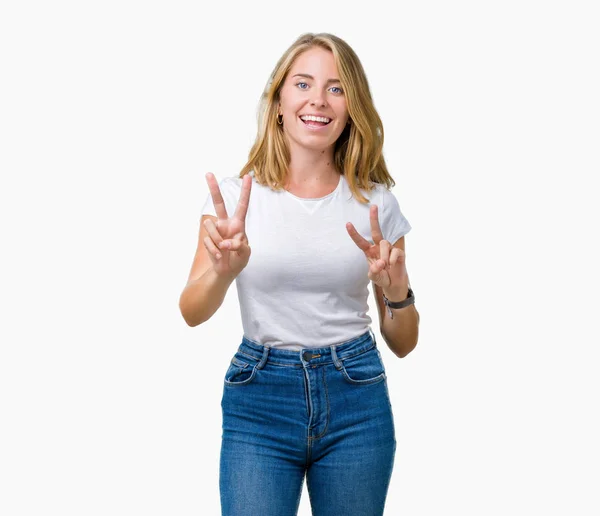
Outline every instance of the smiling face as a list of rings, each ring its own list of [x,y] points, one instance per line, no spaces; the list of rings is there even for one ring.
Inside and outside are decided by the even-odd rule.
[[[283,115],[283,128],[292,149],[296,146],[313,150],[324,150],[333,146],[345,128],[349,118],[345,95],[342,89],[333,53],[320,47],[313,47],[298,56],[292,66],[281,89],[279,113]]]

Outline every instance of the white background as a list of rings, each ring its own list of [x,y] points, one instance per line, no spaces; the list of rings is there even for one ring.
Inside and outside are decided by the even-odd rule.
[[[220,178],[239,174],[255,136],[258,99],[277,59],[300,33],[326,31],[346,39],[362,59],[385,130],[385,159],[397,184],[393,190],[413,228],[406,238],[407,264],[421,317],[419,345],[406,359],[398,360],[381,340],[372,296],[370,313],[386,366],[397,430],[398,451],[386,508],[387,515],[600,515],[600,446],[598,358],[598,188],[591,185],[600,172],[599,19],[589,2],[477,1],[365,2],[262,2],[210,5],[190,1],[148,2],[123,0],[96,2],[5,2],[0,9],[0,206],[2,218],[0,401],[0,513],[4,515],[219,515],[218,469],[223,374],[243,335],[235,286],[210,322],[190,329],[177,308],[197,244],[200,210],[208,192],[204,174],[210,171]],[[304,486],[299,515],[310,515],[309,496]]]

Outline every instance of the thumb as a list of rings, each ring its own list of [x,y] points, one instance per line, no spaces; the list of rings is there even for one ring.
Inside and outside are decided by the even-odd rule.
[[[386,270],[385,262],[381,260],[376,260],[369,264],[369,271],[368,275],[369,279],[375,283],[380,286],[386,286],[389,282],[388,276]]]
[[[230,251],[235,251],[239,252],[244,250],[244,249],[249,247],[248,243],[244,239],[238,238],[231,239],[226,239],[221,242],[220,247],[226,249]]]

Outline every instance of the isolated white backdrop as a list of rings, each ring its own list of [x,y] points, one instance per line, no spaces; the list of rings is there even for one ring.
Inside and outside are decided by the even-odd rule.
[[[397,360],[380,337],[372,296],[370,313],[386,366],[397,430],[398,451],[386,509],[386,515],[464,515],[599,514],[598,332],[594,318],[598,310],[597,191],[590,181],[599,173],[598,19],[588,2],[399,2],[259,2],[208,6],[192,1],[147,2],[123,0],[98,2],[5,2],[0,9],[0,89],[2,250],[2,307],[0,371],[0,513],[4,515],[217,515],[222,377],[242,335],[235,286],[210,322],[189,329],[177,309],[196,247],[201,207],[208,193],[204,175],[210,170],[220,179],[240,172],[256,132],[256,109],[265,81],[282,52],[303,32],[331,31],[351,44],[363,62],[385,130],[385,157],[397,184],[393,190],[413,228],[406,239],[407,265],[421,315],[420,340],[415,352]],[[304,487],[299,515],[311,514]]]

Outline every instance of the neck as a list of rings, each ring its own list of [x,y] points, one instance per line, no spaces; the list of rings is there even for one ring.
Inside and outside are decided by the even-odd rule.
[[[327,150],[310,152],[305,150],[301,152],[292,152],[292,156],[288,168],[288,183],[307,186],[312,185],[328,185],[339,181],[340,172],[336,169],[333,158],[333,147]]]

